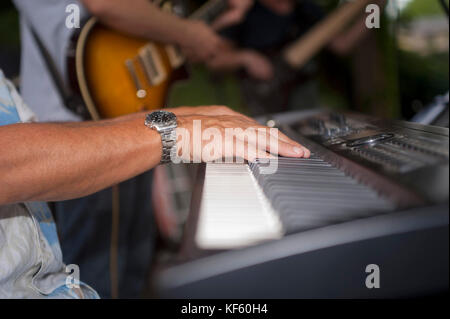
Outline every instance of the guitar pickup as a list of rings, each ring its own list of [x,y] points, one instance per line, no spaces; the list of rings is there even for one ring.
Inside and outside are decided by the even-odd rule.
[[[137,73],[133,60],[129,59],[125,60],[125,65],[132,80],[136,89],[136,96],[141,99],[145,98],[147,94],[146,90],[144,89],[142,84]]]
[[[139,50],[139,54],[138,57],[140,62],[144,69],[144,72],[150,84],[154,86],[161,84],[167,77],[167,74],[162,61],[159,54],[158,50],[154,44],[149,43],[145,46]]]
[[[173,69],[176,69],[185,63],[185,59],[179,47],[171,45],[167,45],[166,47],[165,45],[165,50],[169,59],[170,64]]]

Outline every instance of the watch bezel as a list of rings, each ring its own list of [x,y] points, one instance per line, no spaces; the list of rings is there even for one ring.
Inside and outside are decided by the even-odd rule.
[[[146,115],[145,125],[149,127],[150,128],[155,129],[158,131],[172,129],[177,127],[177,118],[175,114],[171,112],[167,111],[159,110],[160,111],[155,111]],[[158,115],[162,116],[167,115],[171,117],[169,120],[165,120],[165,121],[160,118],[159,118],[154,115]]]

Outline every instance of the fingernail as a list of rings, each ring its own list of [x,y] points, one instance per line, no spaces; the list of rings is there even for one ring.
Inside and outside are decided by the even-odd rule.
[[[303,154],[303,150],[302,149],[298,147],[294,147],[293,149],[294,153],[296,153],[298,155]]]

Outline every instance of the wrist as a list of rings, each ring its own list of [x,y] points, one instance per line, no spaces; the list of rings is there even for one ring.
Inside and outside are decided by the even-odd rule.
[[[177,16],[171,14],[167,16],[169,20],[164,23],[164,28],[160,30],[164,37],[163,42],[172,45],[181,46],[179,47],[185,46],[187,42],[186,35],[192,22],[186,19],[182,19]],[[169,22],[170,19],[170,24]]]
[[[147,114],[145,120],[144,124],[149,128],[153,130],[158,132],[160,136],[162,153],[161,158],[161,162],[162,164],[170,162],[176,155],[176,142],[177,138],[176,134],[176,130],[178,122],[175,114],[166,110],[161,111],[155,111]]]
[[[181,47],[188,47],[194,40],[197,34],[197,26],[198,22],[197,21],[187,20],[188,19],[182,20],[180,18],[180,22],[178,26],[177,30],[174,35],[175,39],[174,39],[176,44]]]
[[[243,51],[242,51],[239,56],[239,63],[241,67],[247,68],[250,63],[251,65],[251,62],[253,58],[252,52],[247,50]]]

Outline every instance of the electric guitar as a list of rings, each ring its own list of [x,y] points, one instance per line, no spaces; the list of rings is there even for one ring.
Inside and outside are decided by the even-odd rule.
[[[81,95],[92,119],[110,118],[139,111],[162,108],[171,82],[174,78],[174,72],[184,64],[185,60],[178,48],[171,45],[165,45],[126,35],[111,29],[103,25],[95,18],[91,18],[83,27],[77,41],[75,56],[76,79]],[[193,13],[189,18],[210,22],[227,8],[227,0],[210,0]],[[162,10],[172,11],[170,2],[165,2],[162,6]]]
[[[329,43],[357,16],[363,13],[365,6],[374,0],[354,0],[341,5],[331,13],[324,19],[311,28],[307,33],[292,43],[276,54],[269,57],[274,67],[275,73],[273,79],[268,81],[259,81],[247,77],[243,79],[241,84],[246,101],[248,107],[254,115],[259,115],[280,112],[286,106],[290,90],[292,89],[299,77],[308,77],[313,71],[313,66],[309,63],[310,59]]]

